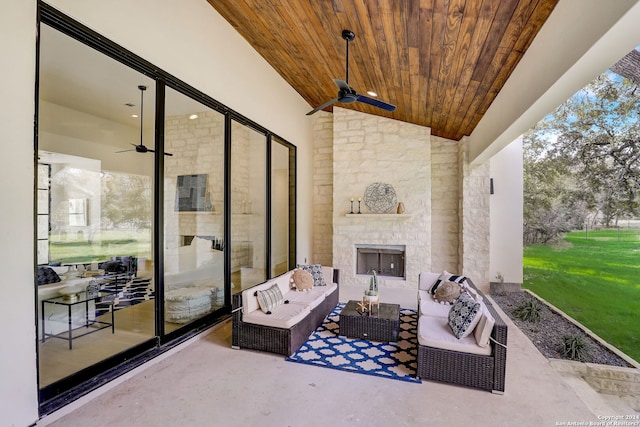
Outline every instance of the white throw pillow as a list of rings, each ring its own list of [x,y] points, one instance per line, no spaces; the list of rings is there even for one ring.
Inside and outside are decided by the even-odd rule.
[[[487,308],[483,304],[482,316],[475,329],[474,334],[477,344],[482,347],[488,347],[490,343],[490,339],[491,333],[495,324],[495,320]]]

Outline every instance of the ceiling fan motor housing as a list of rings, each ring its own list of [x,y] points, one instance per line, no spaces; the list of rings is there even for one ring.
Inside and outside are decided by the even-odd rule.
[[[338,101],[346,104],[355,102],[358,98],[357,93],[356,95],[355,91],[351,92],[340,90],[339,92]]]
[[[345,40],[349,41],[353,41],[355,37],[355,33],[350,30],[343,30],[342,33],[342,38]]]

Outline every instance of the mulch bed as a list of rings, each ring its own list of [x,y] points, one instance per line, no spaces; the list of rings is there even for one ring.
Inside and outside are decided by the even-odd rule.
[[[519,320],[513,314],[513,310],[523,302],[534,297],[524,292],[513,292],[501,294],[491,294],[490,296],[515,324],[531,341],[546,358],[565,359],[560,349],[564,335],[580,335],[585,340],[588,350],[587,358],[583,362],[625,367],[632,367],[627,362],[592,338],[581,329],[549,308],[545,303],[539,300],[541,307],[541,320],[537,323]]]

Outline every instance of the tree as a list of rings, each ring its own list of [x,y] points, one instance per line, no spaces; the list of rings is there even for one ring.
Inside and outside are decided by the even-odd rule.
[[[560,158],[549,156],[547,147],[548,141],[541,138],[544,134],[537,129],[533,129],[524,135],[523,142],[524,164],[524,242],[529,243],[547,243],[557,237],[559,233],[582,227],[587,214],[587,207],[583,195],[577,188],[567,164]]]
[[[152,219],[151,181],[149,177],[127,174],[120,174],[109,172],[104,172],[102,182],[102,210],[101,215],[104,228],[109,226],[129,228],[136,230],[143,228],[150,228]]]
[[[603,225],[609,226],[620,218],[638,214],[637,194],[640,187],[640,127],[638,116],[640,109],[640,90],[634,82],[610,71],[606,71],[546,117],[524,136],[525,222],[525,233],[538,236],[533,241],[549,239],[567,227],[580,228],[589,212],[593,218],[600,218]]]

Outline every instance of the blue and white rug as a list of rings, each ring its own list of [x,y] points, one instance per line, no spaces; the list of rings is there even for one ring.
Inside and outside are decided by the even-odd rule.
[[[400,308],[400,328],[398,341],[389,343],[369,341],[339,336],[339,315],[345,304],[339,303],[303,345],[291,356],[286,359],[287,361],[318,366],[393,379],[417,383],[421,383],[420,379],[416,377],[417,357],[417,313],[413,310]]]
[[[96,302],[96,317],[109,312],[112,306],[114,310],[118,310],[132,306],[142,302],[154,299],[154,292],[150,278],[134,278],[126,283],[116,286],[113,284],[107,284],[104,289],[112,291],[117,291],[117,293],[109,296],[103,297],[101,302]]]

